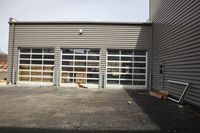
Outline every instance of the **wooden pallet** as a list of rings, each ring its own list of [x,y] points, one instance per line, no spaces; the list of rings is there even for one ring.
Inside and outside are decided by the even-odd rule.
[[[88,89],[88,87],[84,86],[79,83],[77,83],[80,88],[84,88]]]
[[[167,99],[167,98],[169,94],[167,91],[163,90],[158,91],[154,90],[153,91],[149,91],[150,96],[153,96],[160,99]]]

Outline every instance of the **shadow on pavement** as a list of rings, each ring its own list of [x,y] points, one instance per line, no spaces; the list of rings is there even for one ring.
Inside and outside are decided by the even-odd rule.
[[[178,104],[171,102],[173,101],[165,100],[161,100],[154,97],[149,96],[149,95],[148,91],[144,90],[129,90],[131,89],[125,91],[128,93],[128,94],[133,100],[143,111],[161,130],[161,131],[172,132],[183,132],[187,133],[200,132],[200,110],[191,106],[187,105],[183,106],[183,108],[179,108]]]
[[[49,129],[41,128],[31,128],[15,127],[0,127],[0,133],[156,133],[159,131],[134,131],[126,130],[128,131],[124,130],[111,130],[113,129],[105,130],[84,130],[84,129],[82,130],[77,129],[79,130],[73,129],[75,130],[71,129],[72,130],[64,129],[55,129],[47,128]]]

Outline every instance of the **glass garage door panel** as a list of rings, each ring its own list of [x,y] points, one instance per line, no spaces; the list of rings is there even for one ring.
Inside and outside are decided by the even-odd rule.
[[[82,84],[99,84],[99,74],[100,56],[100,50],[98,49],[62,49],[62,61],[61,76],[61,83],[64,84],[68,84],[66,83],[73,84],[79,83]]]
[[[147,66],[147,52],[143,50],[125,50],[109,49],[107,52],[107,85],[114,85],[133,86],[146,86],[146,82],[147,78],[146,74]]]
[[[21,82],[36,82],[45,83],[43,82],[52,83],[53,81],[53,77],[54,59],[54,49],[52,48],[20,48],[19,51],[19,66],[18,81]]]

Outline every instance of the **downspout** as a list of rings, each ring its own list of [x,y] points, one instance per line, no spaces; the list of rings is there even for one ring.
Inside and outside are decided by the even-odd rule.
[[[15,33],[15,25],[16,24],[12,23],[13,30],[12,37],[12,44],[11,49],[12,47],[11,54],[11,84],[13,85],[15,80],[14,75],[15,77],[14,68],[14,47]],[[10,22],[13,22],[13,18],[10,18]]]
[[[151,26],[151,36],[152,34],[151,39],[152,39],[151,42],[151,62],[150,66],[151,64],[150,68],[151,67],[149,75],[149,89],[152,90],[153,89],[152,86],[153,82],[152,84],[153,80],[152,82],[153,77],[152,79],[153,75],[153,62],[154,50],[153,52],[154,47],[153,49],[154,43],[154,37],[153,33],[154,35],[153,28],[152,13],[151,14],[152,11],[151,0],[149,0],[149,16],[148,23],[149,21],[152,25]]]
[[[153,22],[151,21],[152,24],[151,29],[152,27],[151,32],[152,32],[151,35],[152,33],[151,40],[152,38],[151,43],[152,43],[151,46],[151,68],[150,71],[151,69],[150,75],[150,79],[149,86],[150,90],[154,89],[152,87],[153,82],[152,84],[153,80],[152,82],[153,72],[153,63],[154,53],[154,49],[153,51],[154,47],[153,49],[154,43],[153,39],[154,41],[154,37],[153,33],[154,35],[153,28]]]
[[[15,36],[14,38],[15,34],[15,24],[12,24],[13,28],[13,32],[12,37],[13,35],[12,42],[12,57],[11,70],[11,76],[12,74],[11,78],[12,76],[11,82],[13,86],[14,83],[14,74],[15,76],[14,71],[14,58],[13,60],[14,54],[14,40]]]

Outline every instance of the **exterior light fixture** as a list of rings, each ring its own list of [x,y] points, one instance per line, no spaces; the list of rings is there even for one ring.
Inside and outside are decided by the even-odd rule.
[[[83,34],[83,30],[81,29],[79,29],[79,33],[80,35]]]

